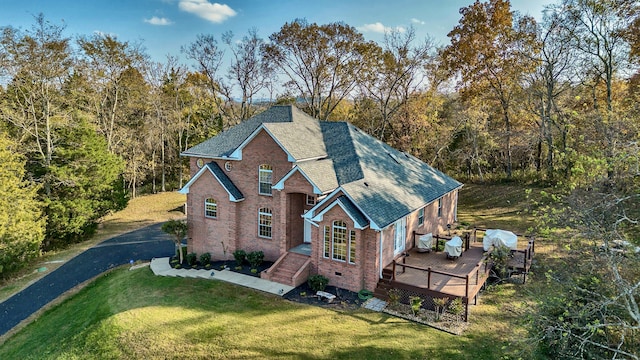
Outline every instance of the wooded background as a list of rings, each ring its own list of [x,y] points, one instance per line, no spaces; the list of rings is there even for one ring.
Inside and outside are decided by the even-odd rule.
[[[143,193],[178,190],[188,178],[188,161],[178,155],[184,150],[244,120],[274,104],[294,104],[315,117],[325,121],[346,120],[384,142],[413,155],[463,181],[513,181],[556,189],[567,205],[563,214],[584,210],[565,221],[600,239],[638,242],[637,219],[629,216],[638,212],[639,175],[640,20],[638,0],[561,0],[547,8],[540,22],[512,11],[508,0],[491,0],[462,7],[460,21],[449,33],[450,44],[439,47],[430,39],[417,39],[413,30],[388,32],[383,43],[369,42],[353,27],[344,23],[317,24],[299,20],[284,24],[279,31],[268,36],[250,28],[241,38],[231,33],[199,35],[193,43],[183,45],[181,62],[176,54],[161,62],[152,61],[140,44],[121,41],[109,34],[67,34],[63,25],[49,22],[44,15],[36,16],[30,29],[0,28],[0,277],[18,268],[42,252],[87,238],[103,215],[126,206],[128,199]],[[611,289],[626,301],[626,319],[636,318],[631,331],[640,330],[640,313],[636,300],[639,284],[626,278],[626,287]],[[613,284],[620,283],[619,264],[610,262],[609,276]],[[562,328],[556,339],[564,339],[568,330]]]

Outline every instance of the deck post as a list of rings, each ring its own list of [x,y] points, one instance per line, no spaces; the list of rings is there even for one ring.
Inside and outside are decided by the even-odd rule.
[[[466,283],[465,296],[468,300],[469,292],[470,276],[468,273],[466,276]]]
[[[465,322],[468,322],[469,304],[469,300],[467,297],[465,300],[465,311],[464,318]]]
[[[427,289],[430,289],[431,277],[431,267],[428,267],[427,272],[428,272],[428,276]]]
[[[397,261],[393,260],[392,265],[392,280],[395,281],[396,271],[396,262]]]

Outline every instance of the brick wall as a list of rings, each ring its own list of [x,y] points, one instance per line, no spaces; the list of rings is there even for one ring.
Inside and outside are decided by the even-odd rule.
[[[213,259],[229,259],[234,248],[236,233],[236,203],[229,201],[229,195],[210,172],[206,170],[191,186],[188,198],[188,251],[197,253],[199,255],[206,252],[211,253]],[[215,199],[217,206],[217,218],[212,218],[205,217],[205,201],[208,197]]]
[[[191,241],[190,247],[196,252],[214,251],[212,255],[216,259],[222,258],[222,247],[217,245],[223,241],[227,249],[227,258],[232,258],[231,253],[238,248],[248,252],[262,250],[265,254],[265,260],[274,261],[281,255],[286,233],[286,210],[281,208],[284,194],[274,190],[271,196],[258,194],[258,169],[261,164],[268,164],[272,166],[272,184],[274,184],[290,170],[292,165],[288,160],[286,154],[265,131],[262,131],[242,150],[242,161],[231,161],[231,171],[224,171],[245,197],[243,201],[236,203],[229,202],[229,196],[211,175],[205,175],[213,181],[199,183],[205,174],[191,186],[188,198],[189,237]],[[211,224],[204,217],[204,201],[213,182],[217,188],[214,192],[218,201],[219,217],[233,217],[235,221],[226,224],[226,229]],[[258,210],[263,207],[272,209],[272,239],[258,237]],[[192,176],[199,170],[196,165],[197,158],[190,158]],[[226,161],[214,160],[224,170]],[[225,194],[218,194],[221,189]],[[203,208],[199,213],[198,207]]]

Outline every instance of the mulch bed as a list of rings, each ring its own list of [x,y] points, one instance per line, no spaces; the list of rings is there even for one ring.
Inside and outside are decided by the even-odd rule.
[[[316,296],[316,292],[309,287],[307,283],[304,283],[285,294],[283,298],[295,302],[337,310],[354,310],[359,308],[364,301],[358,297],[358,293],[332,286],[327,286],[324,291],[337,296],[331,303],[326,300]]]
[[[337,296],[330,304],[328,301],[317,296],[315,291],[311,290],[306,282],[285,294],[283,298],[295,302],[327,308],[341,310],[354,310],[360,307],[365,300],[359,298],[358,293],[333,286],[327,286],[324,291]],[[231,271],[250,276],[259,277],[261,272],[271,267],[274,263],[266,260],[258,267],[257,272],[251,272],[251,267],[246,263],[240,268],[238,268],[236,262],[231,261],[213,261],[207,266],[202,265],[199,261],[193,266],[186,263],[181,264],[181,269],[192,269],[221,270],[226,267]],[[170,257],[170,265],[175,269],[176,261],[176,257]]]
[[[261,272],[269,268],[273,265],[273,262],[265,261],[258,267],[256,272],[251,272],[251,267],[245,262],[242,267],[238,269],[236,262],[231,260],[229,261],[212,261],[208,266],[202,265],[198,260],[195,265],[192,266],[185,262],[181,266],[182,269],[192,269],[199,270],[203,269],[208,270],[221,270],[225,268],[225,267],[232,271],[243,274],[256,277],[260,277],[260,272]],[[176,256],[170,258],[170,263],[172,268],[175,268],[177,263],[173,261],[176,260]]]

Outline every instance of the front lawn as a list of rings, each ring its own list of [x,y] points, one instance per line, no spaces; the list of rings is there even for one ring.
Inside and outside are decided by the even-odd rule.
[[[155,277],[148,267],[132,271],[121,269],[105,274],[74,296],[55,307],[7,341],[0,349],[0,359],[227,359],[231,358],[384,359],[446,358],[451,359],[498,359],[502,355],[492,335],[454,336],[384,314],[360,309],[340,312],[291,302],[269,294],[213,280]]]

